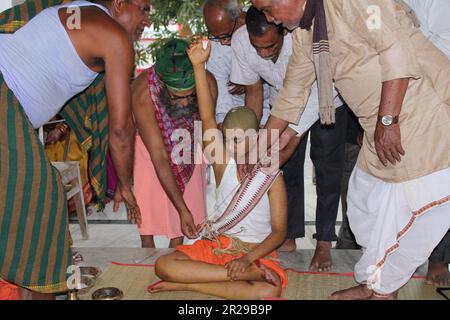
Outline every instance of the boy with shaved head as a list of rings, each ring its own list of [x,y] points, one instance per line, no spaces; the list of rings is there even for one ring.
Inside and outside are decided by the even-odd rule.
[[[287,275],[278,263],[275,249],[283,242],[286,231],[286,192],[283,177],[275,175],[271,184],[267,185],[265,191],[259,194],[258,190],[248,189],[251,194],[250,208],[245,216],[239,218],[237,223],[225,232],[214,233],[206,239],[197,240],[193,245],[178,246],[175,252],[158,259],[156,263],[156,273],[163,281],[149,287],[150,292],[186,290],[195,291],[228,299],[260,299],[280,296],[282,290],[287,284]],[[237,107],[228,112],[223,123],[223,133],[213,139],[204,142],[204,149],[213,147],[216,151],[215,160],[210,157],[217,183],[217,211],[221,214],[227,212],[229,205],[235,203],[233,196],[244,182],[239,181],[236,163],[245,160],[245,155],[256,145],[259,120],[251,109],[244,107]],[[201,41],[192,44],[188,52],[194,68],[200,116],[204,132],[217,131],[217,124],[214,112],[214,101],[208,86],[205,65],[211,49],[211,43],[204,50]],[[249,134],[242,138],[234,134],[236,130],[243,131]],[[244,197],[243,193],[236,203],[240,203]],[[244,149],[245,153],[239,153],[239,149]],[[228,223],[232,224],[234,219],[230,219]],[[201,231],[205,233],[205,225]]]

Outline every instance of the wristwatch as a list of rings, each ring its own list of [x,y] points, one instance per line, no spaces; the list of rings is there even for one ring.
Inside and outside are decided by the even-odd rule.
[[[378,117],[378,121],[383,125],[385,126],[389,126],[393,124],[397,124],[399,121],[399,116],[386,115],[382,116],[379,115]]]

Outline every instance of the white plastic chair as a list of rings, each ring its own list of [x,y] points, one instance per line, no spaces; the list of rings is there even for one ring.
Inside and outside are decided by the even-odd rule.
[[[80,171],[80,165],[78,161],[63,161],[59,162],[51,162],[51,163],[61,175],[62,181],[66,194],[67,200],[74,199],[77,214],[80,228],[83,240],[87,240],[89,238],[88,231],[88,223],[85,206],[83,188]],[[45,145],[44,133],[43,126],[38,131],[39,138],[42,144]],[[46,125],[64,122],[64,120],[60,120],[56,121],[47,122]],[[67,141],[66,150],[69,148],[70,140]],[[65,158],[67,153],[65,152]]]

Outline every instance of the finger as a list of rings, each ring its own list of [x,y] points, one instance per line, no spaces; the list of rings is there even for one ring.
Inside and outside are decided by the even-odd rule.
[[[399,152],[397,151],[397,147],[395,147],[391,149],[391,153],[393,158],[398,162],[402,161],[401,160],[401,157]]]
[[[135,224],[139,224],[139,216],[136,210],[134,208],[133,213],[133,219]]]
[[[191,235],[193,239],[197,237],[198,235],[196,227],[194,223],[193,222],[190,226],[190,229]]]
[[[114,199],[114,203],[113,212],[117,212],[118,211],[120,206],[120,202],[115,200]]]
[[[233,267],[231,271],[231,278],[232,280],[236,280],[237,278],[237,272],[236,267],[234,264]]]
[[[384,151],[384,154],[386,158],[391,164],[395,165],[395,160],[390,150],[391,149],[388,149]]]
[[[138,225],[141,225],[142,223],[142,218],[141,214],[140,209],[139,209],[136,214],[137,216],[137,221]]]
[[[405,156],[406,153],[402,146],[401,141],[397,146],[397,150],[400,155]]]
[[[234,263],[231,270],[231,278],[234,280],[238,279],[237,278],[237,269],[238,265],[237,267],[236,263]]]
[[[380,148],[376,148],[376,151],[378,156],[380,160],[384,166],[387,166],[387,160],[382,149]]]
[[[135,218],[134,211],[133,209],[129,209],[129,215],[130,219],[129,219],[132,224],[135,224]]]
[[[243,274],[245,272],[245,268],[242,264],[239,269],[239,275]]]
[[[196,235],[194,231],[190,228],[189,229],[188,238],[191,239],[195,239],[196,237]]]

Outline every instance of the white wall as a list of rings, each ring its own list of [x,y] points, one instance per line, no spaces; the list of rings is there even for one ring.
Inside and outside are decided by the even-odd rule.
[[[0,0],[0,12],[2,12],[8,9],[12,6],[12,1],[10,0]]]

